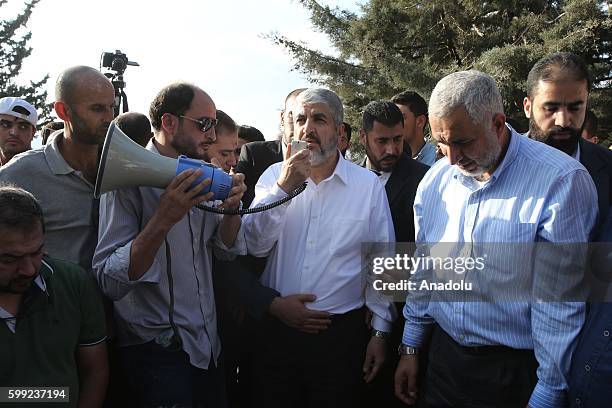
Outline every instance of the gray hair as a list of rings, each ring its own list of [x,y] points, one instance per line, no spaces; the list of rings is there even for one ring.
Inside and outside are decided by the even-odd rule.
[[[309,88],[299,94],[296,99],[296,104],[309,104],[322,103],[327,105],[330,109],[332,114],[332,118],[336,126],[340,126],[343,121],[343,106],[341,101],[337,94],[327,89],[321,88]]]
[[[452,73],[441,79],[437,84],[431,94],[429,105],[429,116],[444,118],[452,114],[457,108],[464,107],[474,123],[484,125],[498,113],[504,114],[502,98],[495,81],[491,76],[482,72],[473,70]]]

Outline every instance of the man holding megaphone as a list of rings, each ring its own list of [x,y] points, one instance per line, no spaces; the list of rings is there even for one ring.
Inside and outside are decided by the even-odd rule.
[[[125,187],[102,195],[100,203],[100,225],[99,240],[93,262],[98,281],[105,294],[113,300],[118,332],[119,356],[132,390],[143,406],[182,405],[226,406],[223,376],[220,365],[222,361],[211,275],[211,249],[221,259],[246,252],[240,217],[236,215],[217,215],[194,208],[196,204],[216,199],[213,193],[200,194],[212,183],[209,178],[195,184],[202,174],[201,170],[188,169],[177,175],[164,190],[150,187]],[[191,84],[175,83],[161,90],[151,105],[150,118],[156,134],[145,149],[174,159],[181,155],[208,161],[208,149],[215,140],[216,107],[212,99],[201,89]],[[221,206],[231,210],[239,207],[241,198],[246,188],[243,174],[236,174],[232,177],[232,188]]]

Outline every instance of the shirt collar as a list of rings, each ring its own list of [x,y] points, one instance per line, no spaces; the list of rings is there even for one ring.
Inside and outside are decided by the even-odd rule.
[[[54,272],[54,271],[50,264],[43,258],[40,270],[38,275],[33,282],[38,286],[40,290],[48,295],[47,286],[45,278],[49,278]]]
[[[58,143],[59,140],[63,139],[64,135],[63,131],[57,131],[44,147],[44,154],[48,164],[52,172],[56,175],[64,175],[69,174],[75,171],[74,169],[70,167],[63,157],[60,151]]]
[[[331,179],[334,177],[336,177],[346,185],[348,184],[348,169],[349,163],[341,154],[339,150],[337,150],[338,157],[338,161],[334,170],[331,176],[326,179],[327,180]]]
[[[370,162],[369,157],[366,156],[366,158],[365,167],[369,170],[375,171],[376,174],[380,175],[387,174],[391,174],[391,172],[387,172],[373,169],[371,161]]]
[[[145,148],[147,150],[160,154],[154,142],[155,138],[156,137],[152,137],[147,144]]]
[[[577,146],[575,151],[573,155],[572,156],[575,160],[580,161],[580,153],[581,155],[580,143],[577,143]]]

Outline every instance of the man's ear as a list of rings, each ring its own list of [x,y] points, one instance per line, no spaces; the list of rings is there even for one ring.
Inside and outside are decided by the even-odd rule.
[[[63,102],[59,101],[55,101],[54,104],[54,109],[60,119],[61,119],[65,122],[71,122],[69,107]]]
[[[366,144],[366,134],[364,130],[362,129],[360,129],[359,136],[360,142],[365,148]]]
[[[177,117],[173,115],[168,113],[164,113],[161,118],[161,129],[170,134],[174,134],[178,128],[179,124],[179,121]]]
[[[420,115],[416,117],[416,124],[418,129],[422,129],[423,131],[425,130],[425,126],[427,123],[427,116],[425,115]]]
[[[505,115],[501,113],[498,113],[494,115],[493,120],[493,126],[496,133],[498,137],[502,137],[501,136],[504,132],[506,128],[506,119]]]
[[[531,118],[531,113],[532,103],[529,98],[530,97],[525,97],[523,101],[523,103],[524,113],[527,118]]]

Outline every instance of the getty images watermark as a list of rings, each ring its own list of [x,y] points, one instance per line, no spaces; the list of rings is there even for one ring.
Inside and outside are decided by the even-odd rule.
[[[443,243],[407,243],[362,243],[362,268],[367,277],[366,284],[388,300],[403,302],[409,295],[416,301],[434,302],[439,301],[484,301],[488,302],[507,301],[545,302],[550,301],[612,301],[612,245],[608,243],[488,243]]]
[[[413,290],[444,291],[473,290],[473,283],[459,278],[467,272],[474,270],[483,271],[485,267],[486,254],[480,257],[452,257],[416,256],[403,253],[388,257],[377,256],[372,259],[372,271],[375,275],[400,276],[407,273],[411,276],[415,275],[418,270],[433,270],[456,273],[458,280],[451,279],[445,282],[435,281],[430,281],[426,279],[414,280],[403,278],[396,281],[381,278],[373,280],[373,288],[378,291],[400,291]]]

